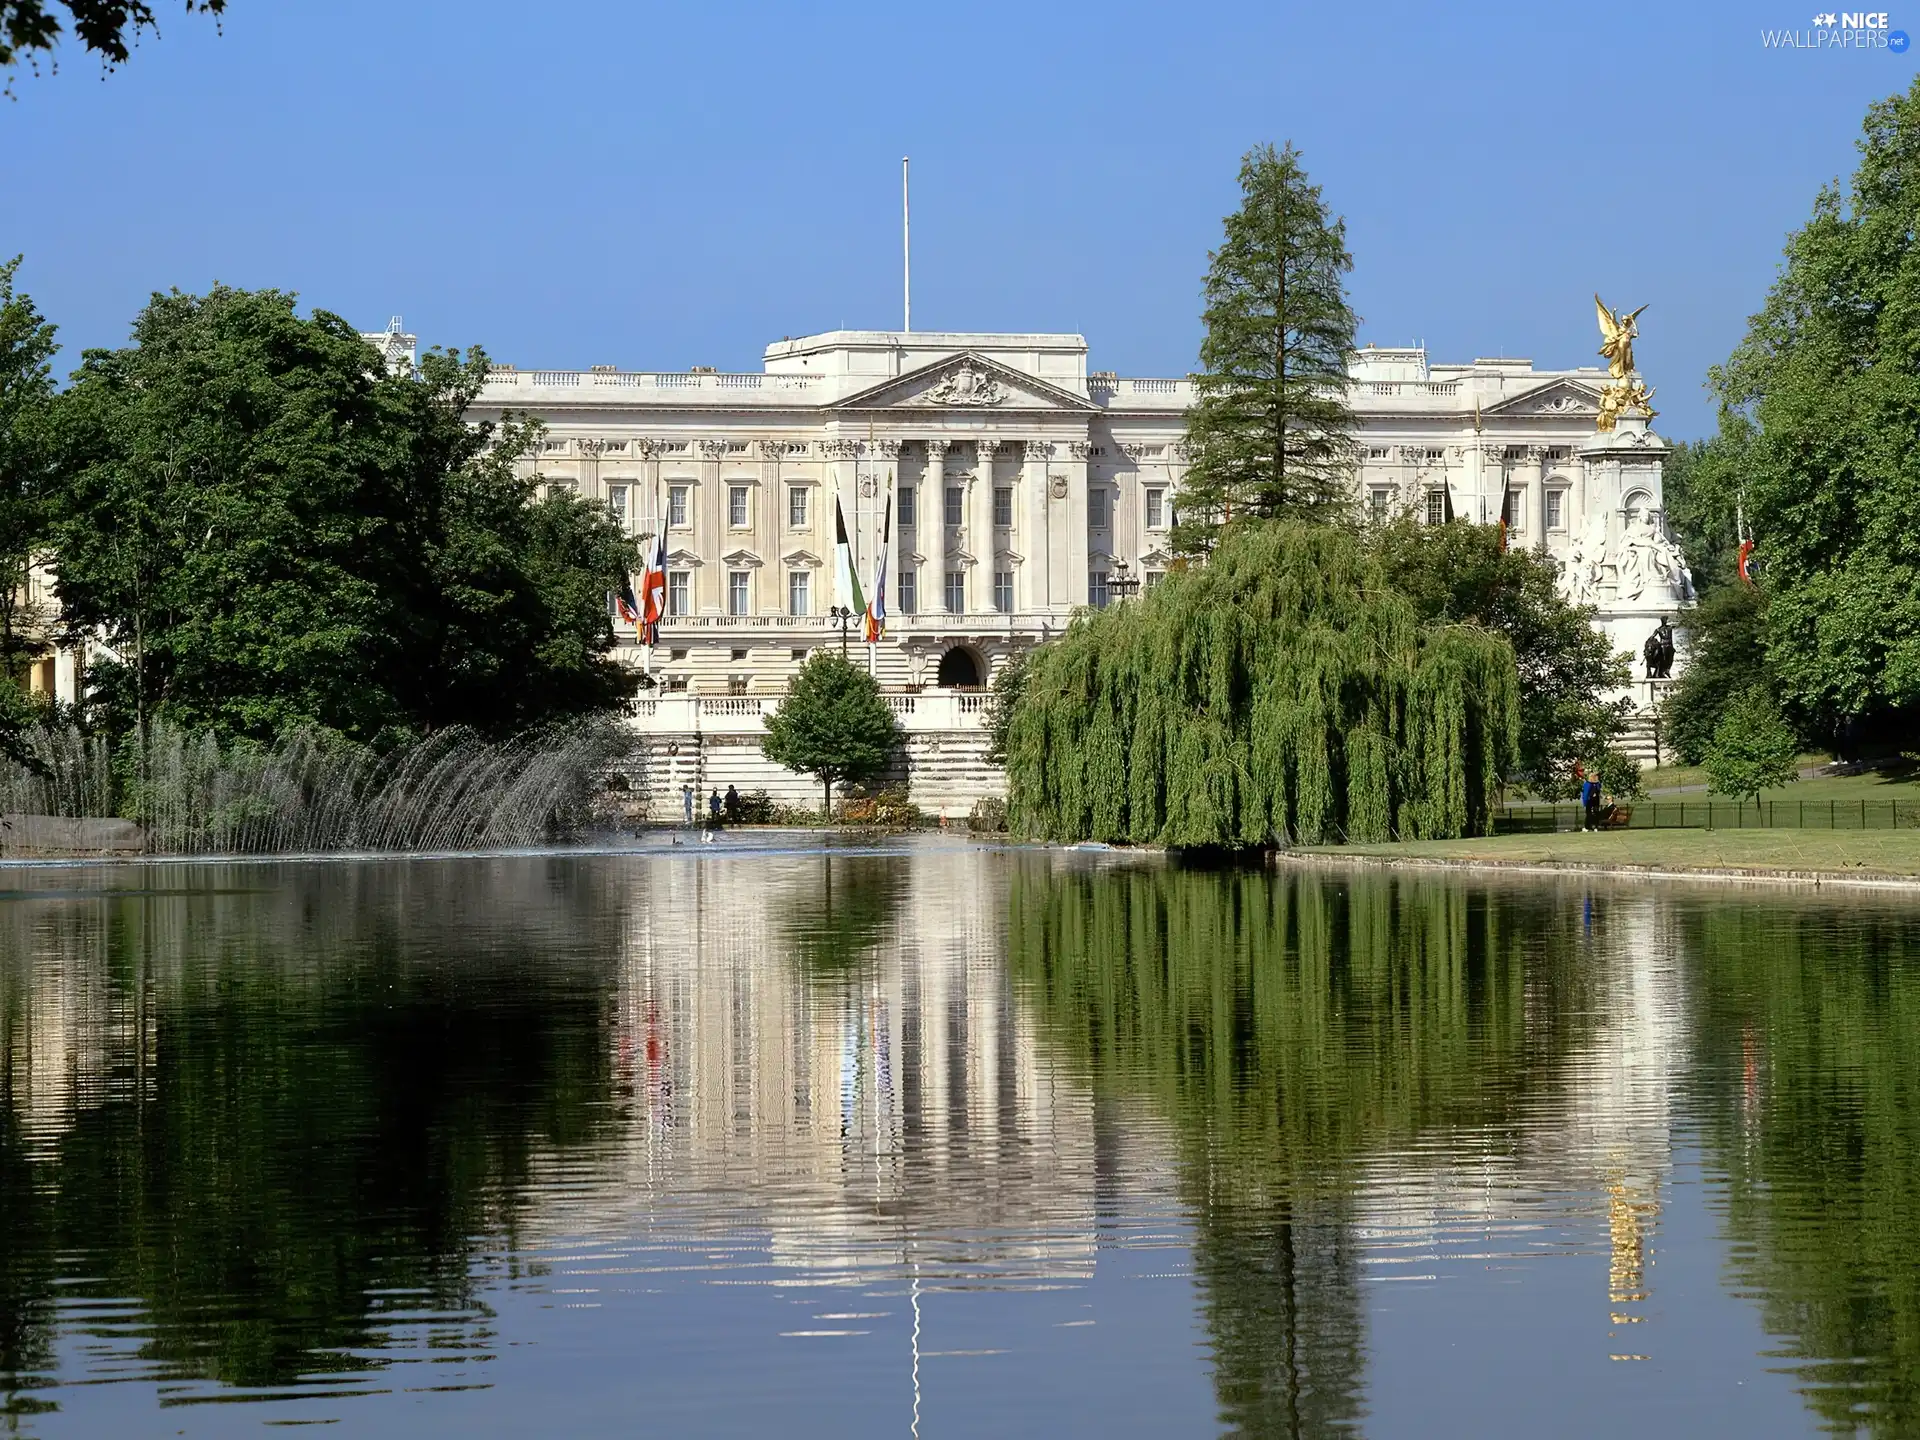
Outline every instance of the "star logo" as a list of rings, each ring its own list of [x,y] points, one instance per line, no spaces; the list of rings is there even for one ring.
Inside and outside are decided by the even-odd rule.
[[[1837,22],[1837,18],[1834,12],[1826,12],[1815,17],[1814,23],[1824,27],[1833,27]]]

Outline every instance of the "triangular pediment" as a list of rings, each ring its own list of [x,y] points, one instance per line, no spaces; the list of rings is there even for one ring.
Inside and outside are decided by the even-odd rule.
[[[804,549],[796,549],[783,556],[784,564],[790,568],[819,568],[825,563],[816,555]]]
[[[1089,413],[1098,409],[1086,398],[971,351],[951,355],[837,402],[835,410],[881,410],[942,411],[967,414],[1056,412]]]
[[[1555,380],[1537,388],[1509,398],[1484,408],[1482,416],[1569,417],[1591,417],[1599,414],[1599,394],[1597,388],[1575,381]]]
[[[1142,567],[1159,568],[1165,569],[1172,561],[1174,556],[1164,548],[1156,548],[1141,557]]]
[[[683,568],[703,563],[697,553],[683,548],[672,550],[667,556],[667,560],[670,565]]]
[[[722,556],[723,563],[733,568],[759,568],[763,563],[754,552],[743,549],[737,549]]]

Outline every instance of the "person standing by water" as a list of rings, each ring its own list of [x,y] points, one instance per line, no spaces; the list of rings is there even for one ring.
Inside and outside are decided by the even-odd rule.
[[[690,784],[683,783],[682,790],[684,820],[685,826],[692,827],[694,820],[694,791]]]
[[[1601,785],[1596,777],[1586,776],[1581,782],[1581,797],[1584,813],[1584,829],[1588,831],[1596,831],[1599,826],[1601,794]]]
[[[708,804],[708,811],[709,823],[716,826],[720,823],[722,810],[722,800],[716,787],[711,791]]]
[[[727,822],[731,825],[739,823],[742,809],[741,798],[735,786],[730,784],[724,798],[724,810]]]

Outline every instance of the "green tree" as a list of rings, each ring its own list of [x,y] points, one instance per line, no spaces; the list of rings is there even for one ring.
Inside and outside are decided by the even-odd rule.
[[[1715,729],[1704,760],[1710,791],[1756,801],[1760,791],[1788,784],[1797,778],[1796,762],[1798,747],[1796,737],[1781,715],[1777,702],[1764,686],[1753,685],[1738,693],[1728,704]]]
[[[1702,602],[1727,588],[1744,588],[1738,576],[1739,525],[1742,514],[1743,472],[1752,426],[1738,412],[1722,412],[1719,434],[1707,440],[1677,443],[1663,466],[1662,485],[1666,517],[1684,554]]]
[[[1920,243],[1920,80],[1906,92],[1875,104],[1867,112],[1859,166],[1846,193],[1836,183],[1821,190],[1809,223],[1789,238],[1782,272],[1737,350],[1711,377],[1722,404],[1752,428],[1740,465],[1746,509],[1766,571],[1768,663],[1786,701],[1834,726],[1887,720],[1894,711],[1920,704],[1920,469]]]
[[[1593,610],[1569,603],[1558,588],[1558,562],[1522,548],[1501,549],[1498,527],[1468,524],[1426,526],[1406,516],[1369,533],[1390,582],[1411,599],[1423,624],[1474,626],[1504,637],[1512,648],[1517,666],[1519,715],[1517,768],[1539,794],[1554,797],[1574,794],[1573,770],[1577,762],[1600,772],[1610,791],[1628,795],[1638,789],[1637,768],[1615,749],[1630,704],[1604,697],[1629,681],[1629,663],[1591,623]]]
[[[1665,702],[1664,715],[1668,742],[1681,760],[1689,765],[1703,764],[1718,726],[1733,700],[1758,682],[1768,683],[1765,648],[1766,595],[1756,588],[1737,583],[1707,593],[1697,608],[1686,616],[1688,663]]]
[[[1505,640],[1480,628],[1422,625],[1412,602],[1388,584],[1378,560],[1347,530],[1304,522],[1231,527],[1205,565],[1169,575],[1136,603],[1079,616],[1062,638],[1037,651],[1008,735],[1009,811],[1015,830],[1050,838],[1233,848],[1285,843],[1458,835],[1483,832],[1498,785],[1515,760],[1517,685],[1513,655]]]
[[[23,693],[23,666],[46,648],[52,615],[39,613],[30,602],[29,574],[35,558],[48,537],[47,497],[53,472],[51,425],[54,396],[51,360],[56,351],[55,328],[40,315],[30,297],[15,291],[14,281],[21,259],[0,262],[0,753],[19,757],[18,734],[36,715]]]
[[[109,69],[126,61],[142,30],[158,30],[157,16],[146,0],[0,0],[0,70],[9,70],[23,59],[34,65],[42,55],[52,55],[64,27],[59,12],[66,11],[74,34],[87,49],[100,56]],[[219,15],[226,10],[227,0],[184,0],[186,12]]]
[[[890,763],[900,742],[897,724],[873,677],[830,650],[817,650],[793,678],[776,712],[764,720],[768,732],[761,745],[764,756],[788,769],[813,775],[823,783],[823,818],[831,815],[833,785],[838,781],[856,781],[878,773]]]
[[[1248,152],[1241,166],[1242,205],[1226,219],[1224,243],[1211,255],[1195,403],[1186,416],[1191,466],[1182,484],[1175,543],[1191,553],[1211,550],[1222,526],[1238,518],[1330,518],[1349,508],[1355,448],[1347,389],[1357,318],[1348,303],[1344,277],[1352,267],[1342,220],[1331,217],[1318,187],[1310,183],[1292,144],[1278,152],[1268,143]]]
[[[88,352],[58,408],[63,452],[56,539],[62,616],[69,627],[102,636],[112,655],[97,674],[110,728],[140,728],[154,715],[232,735],[268,736],[309,724],[372,743],[464,723],[492,737],[613,705],[629,686],[615,659],[605,596],[631,562],[632,546],[601,510],[571,496],[537,500],[538,480],[516,472],[538,429],[522,421],[473,426],[465,418],[487,371],[482,353],[429,355],[418,372],[391,373],[343,319],[322,312],[298,317],[291,294],[217,289],[205,296],[156,295],[137,320],[130,347]]]
[[[992,764],[1003,766],[1007,763],[1008,739],[1014,713],[1025,691],[1032,652],[1028,650],[1016,650],[1004,660],[991,682],[986,720],[989,740],[986,758]]]

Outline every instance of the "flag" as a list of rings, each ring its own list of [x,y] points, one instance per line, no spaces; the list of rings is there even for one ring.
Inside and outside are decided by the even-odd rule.
[[[1752,569],[1752,558],[1755,547],[1753,540],[1743,540],[1739,546],[1737,566],[1739,578],[1750,587],[1754,584]]]
[[[657,644],[659,627],[666,610],[666,519],[662,514],[658,520],[654,540],[642,579],[640,640],[643,645],[650,647]]]
[[[1501,554],[1508,550],[1508,540],[1511,524],[1512,489],[1503,487],[1503,501],[1499,518],[1498,547]]]
[[[620,588],[614,597],[619,617],[623,622],[632,625],[638,625],[641,613],[640,605],[635,593],[630,573],[623,572],[620,581]]]
[[[884,509],[874,570],[872,591],[866,610],[866,639],[869,644],[875,643],[884,637],[886,621],[885,595],[888,569],[892,497],[889,493]]]
[[[1451,493],[1450,483],[1443,488],[1443,510],[1444,522],[1450,524],[1455,521],[1455,513]]]
[[[849,612],[856,615],[864,614],[866,607],[855,565],[840,502],[836,496],[836,538],[835,553],[837,601]]]

